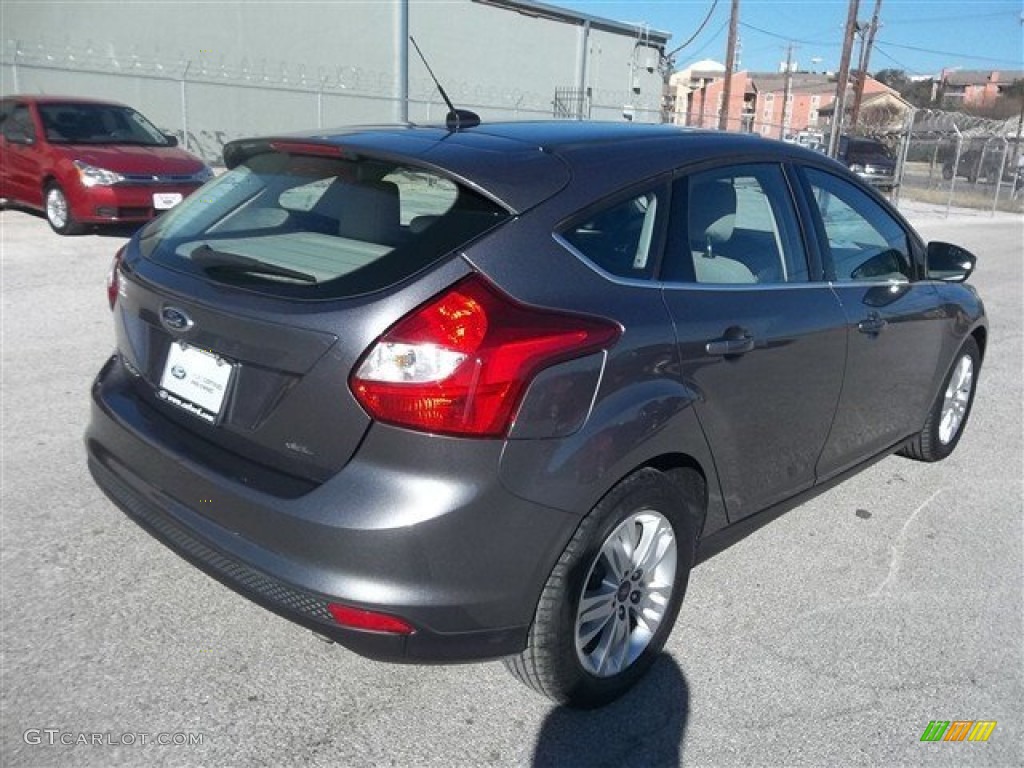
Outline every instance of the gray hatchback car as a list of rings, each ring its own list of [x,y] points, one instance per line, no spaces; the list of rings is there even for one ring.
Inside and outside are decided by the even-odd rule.
[[[560,122],[481,125],[454,129],[402,125],[238,141],[224,148],[228,171],[136,235],[115,257],[108,286],[117,346],[95,380],[86,442],[90,469],[101,488],[131,517],[184,557],[248,598],[361,654],[384,660],[431,663],[506,657],[510,671],[543,694],[575,706],[597,706],[625,692],[651,664],[673,627],[694,563],[892,451],[931,462],[952,452],[967,422],[988,334],[983,304],[965,281],[976,260],[956,245],[924,242],[892,207],[840,165],[810,150],[748,136],[647,126]]]

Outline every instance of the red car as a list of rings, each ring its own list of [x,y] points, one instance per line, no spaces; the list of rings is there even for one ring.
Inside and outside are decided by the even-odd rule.
[[[80,232],[85,224],[144,222],[172,207],[214,175],[204,161],[178,147],[176,137],[164,134],[136,110],[118,103],[54,96],[11,96],[0,101],[0,198],[10,203],[44,211],[52,228],[62,236]]]

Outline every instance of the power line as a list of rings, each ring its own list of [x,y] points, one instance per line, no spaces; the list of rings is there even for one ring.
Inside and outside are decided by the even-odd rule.
[[[744,27],[761,33],[769,36],[790,42],[816,46],[825,46],[838,47],[841,43],[827,42],[822,42],[818,40],[810,40],[793,38],[792,36],[780,34],[766,30],[740,20],[739,25]]]
[[[1007,16],[1012,15],[1016,16],[1018,12],[1014,10],[1001,11],[985,14],[972,14],[956,16],[933,17],[929,18],[897,19],[886,19],[886,25],[913,24],[917,25],[923,23],[937,23],[961,21],[970,21]]]
[[[698,56],[709,47],[718,40],[719,37],[729,24],[728,18],[726,19],[713,35],[698,49],[690,53],[690,57],[696,58]]]
[[[1011,60],[979,56],[968,54],[955,52],[943,51],[887,42],[885,44],[890,47],[954,58],[970,59],[1001,64],[1011,63]],[[1014,61],[1013,65],[1019,65],[1020,61]]]
[[[671,59],[674,55],[687,46],[701,33],[711,18],[717,6],[718,0],[714,0],[713,4],[702,22],[690,38],[667,54],[665,57]]]
[[[874,50],[894,64],[901,70],[908,73],[918,75],[924,75],[931,74],[912,69],[886,52],[876,40],[874,47]]]

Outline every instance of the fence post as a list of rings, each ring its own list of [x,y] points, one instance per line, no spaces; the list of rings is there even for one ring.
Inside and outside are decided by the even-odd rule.
[[[317,129],[323,129],[323,105],[324,89],[326,85],[327,78],[321,72],[318,79],[317,102]]]
[[[190,151],[188,128],[186,84],[187,76],[192,61],[187,59],[180,81],[180,97],[184,150]]]
[[[953,122],[953,128],[956,133],[956,148],[953,165],[953,174],[950,183],[949,193],[947,201],[946,212],[946,218],[949,217],[953,197],[958,173],[961,154],[963,137],[958,127]]]
[[[20,93],[18,62],[20,51],[20,41],[16,40],[14,42],[14,51],[12,67],[12,76],[14,93]]]
[[[898,206],[905,172],[907,158],[917,112],[911,111],[908,122],[905,125],[905,132],[900,147],[900,149],[895,177],[895,184],[892,195],[894,205]]]
[[[1000,139],[1003,144],[1003,150],[1000,161],[991,215],[994,217],[997,208],[1007,156],[1009,149],[1009,143],[1004,136]]]
[[[929,168],[929,186],[932,182],[934,177],[934,172],[941,143],[941,139],[936,140],[935,147],[932,154],[932,157]]]

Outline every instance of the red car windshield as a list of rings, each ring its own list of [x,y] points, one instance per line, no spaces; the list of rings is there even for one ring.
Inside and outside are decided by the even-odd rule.
[[[47,141],[57,144],[129,144],[147,146],[168,146],[168,141],[161,131],[139,113],[128,107],[115,105],[83,103],[50,103],[38,105]]]

